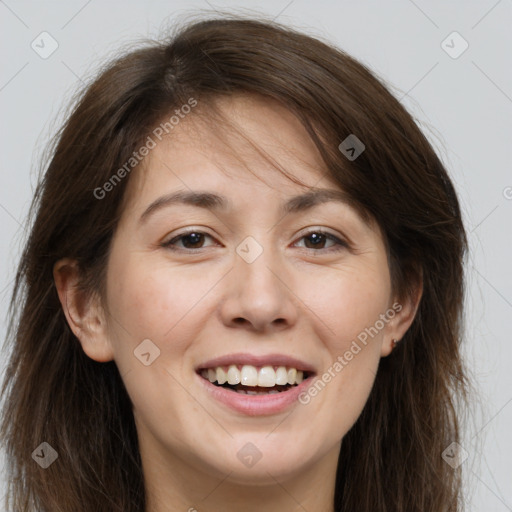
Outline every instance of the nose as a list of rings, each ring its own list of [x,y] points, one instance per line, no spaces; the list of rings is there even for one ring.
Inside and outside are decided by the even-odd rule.
[[[255,261],[249,263],[236,253],[234,267],[229,274],[227,287],[220,308],[220,313],[223,323],[229,327],[242,327],[249,330],[268,333],[289,328],[296,323],[298,316],[298,300],[293,293],[292,272],[285,270],[285,264],[277,259],[270,249],[265,248]]]

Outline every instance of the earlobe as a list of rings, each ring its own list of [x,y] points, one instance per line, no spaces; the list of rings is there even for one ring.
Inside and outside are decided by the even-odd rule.
[[[53,270],[54,281],[62,308],[70,328],[80,342],[83,350],[90,358],[99,362],[106,362],[113,359],[113,351],[108,338],[104,313],[97,298],[91,294],[85,294],[78,286],[80,274],[77,262],[68,258],[64,258],[55,263]]]

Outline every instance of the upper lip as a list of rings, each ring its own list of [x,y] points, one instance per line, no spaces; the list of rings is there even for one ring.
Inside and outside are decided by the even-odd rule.
[[[290,367],[315,374],[315,368],[310,364],[294,357],[282,354],[255,355],[247,353],[233,353],[211,359],[200,364],[196,367],[196,371],[203,369],[213,368],[221,366],[238,365],[250,365],[259,367],[268,366],[281,366]]]

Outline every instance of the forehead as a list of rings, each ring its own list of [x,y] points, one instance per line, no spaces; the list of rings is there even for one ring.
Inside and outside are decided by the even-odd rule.
[[[379,245],[387,245],[382,229],[373,217],[347,194],[330,174],[318,150],[306,130],[293,114],[276,102],[249,98],[219,101],[216,106],[221,114],[209,116],[206,109],[184,118],[170,134],[157,143],[139,167],[133,170],[119,211],[120,215],[118,227],[128,232],[138,231],[157,210],[161,213],[155,219],[168,219],[167,214],[161,214],[170,206],[179,205],[182,215],[202,211],[212,211],[215,217],[229,219],[230,225],[239,227],[248,221],[276,226],[290,214],[303,214],[324,203],[315,218],[328,222],[336,220],[356,229],[369,244],[377,236]],[[311,197],[312,192],[322,191],[323,195]],[[185,200],[175,194],[190,195]],[[192,211],[191,206],[201,207]]]
[[[127,194],[131,196],[132,202],[145,196],[161,193],[166,189],[179,187],[192,189],[203,188],[223,190],[227,195],[235,183],[238,189],[244,185],[257,188],[264,185],[284,194],[295,194],[300,190],[305,191],[312,187],[340,189],[328,172],[318,150],[299,120],[288,110],[275,100],[253,95],[238,95],[210,100],[208,105],[199,104],[193,112],[183,118],[173,130],[159,141],[130,178]]]

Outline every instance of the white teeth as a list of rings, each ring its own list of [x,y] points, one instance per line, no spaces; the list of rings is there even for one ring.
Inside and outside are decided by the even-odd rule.
[[[241,384],[248,386],[258,386],[258,371],[254,366],[244,365],[241,370]]]
[[[276,375],[273,367],[269,366],[264,366],[259,370],[258,375],[258,386],[263,387],[274,387],[276,383]]]
[[[244,386],[253,387],[273,388],[275,386],[291,385],[300,384],[304,379],[304,371],[293,368],[288,368],[284,366],[275,367],[268,365],[260,368],[250,365],[243,365],[240,370],[237,365],[233,364],[228,366],[227,371],[221,366],[215,368],[201,369],[201,375],[211,383],[217,382],[220,386],[226,383],[233,385],[240,384]],[[259,394],[258,392],[248,391],[248,394]],[[276,389],[271,392],[278,392]]]
[[[240,383],[241,379],[241,375],[236,365],[232,365],[228,367],[227,378],[228,384],[235,385]]]
[[[276,373],[276,385],[284,385],[288,384],[287,372],[286,367],[281,366],[277,368]]]
[[[288,371],[287,376],[288,384],[294,384],[296,379],[297,371],[295,368],[289,368]]]
[[[227,376],[225,371],[220,367],[219,366],[216,370],[216,379],[218,383],[219,384],[223,384],[227,382]]]

